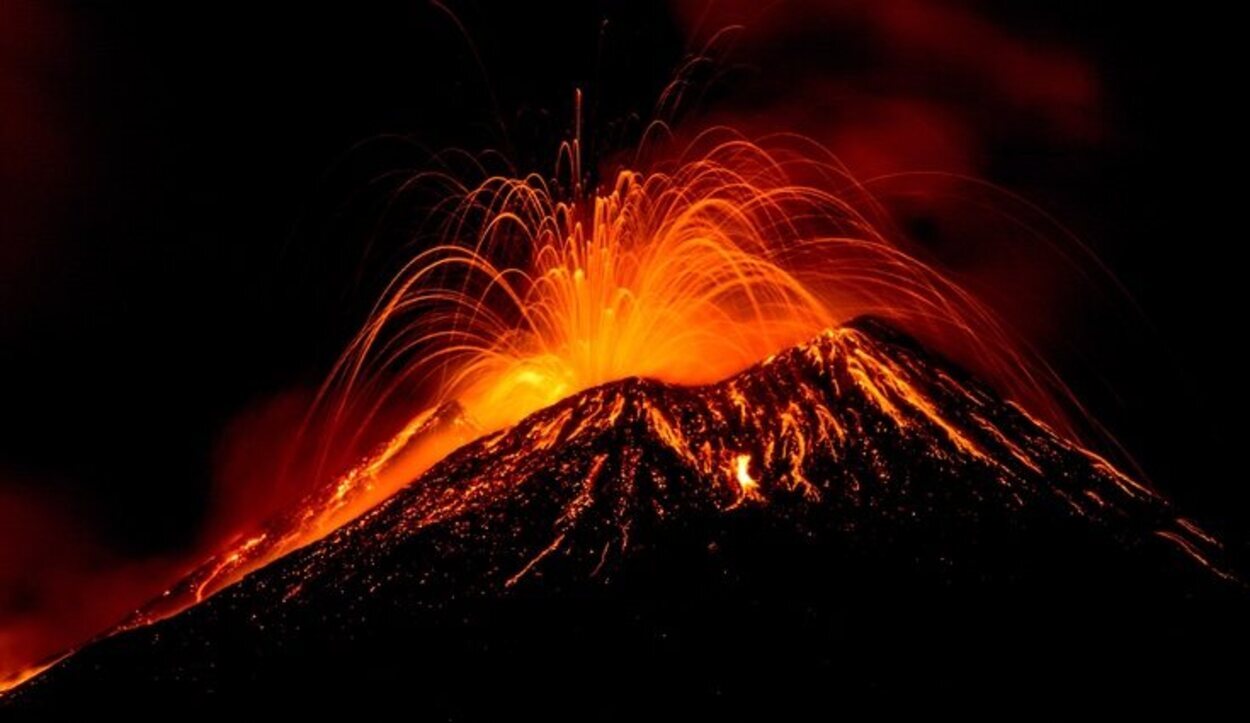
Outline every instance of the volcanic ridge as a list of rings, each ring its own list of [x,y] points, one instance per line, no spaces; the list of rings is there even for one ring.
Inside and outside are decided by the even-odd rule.
[[[1070,647],[1099,629],[1131,659],[1138,622],[1108,601],[1145,600],[1144,619],[1200,594],[1211,600],[1241,594],[1217,541],[1156,493],[879,320],[861,319],[782,352],[716,385],[685,387],[634,377],[589,389],[460,448],[387,500],[313,545],[299,549],[176,616],[99,639],[0,701],[0,707],[43,709],[146,701],[341,700],[369,688],[380,702],[416,696],[436,715],[492,714],[559,698],[591,715],[658,705],[657,700],[777,706],[771,690],[841,689],[889,691],[871,670],[897,670],[887,679],[922,690],[959,688],[963,679],[935,651],[960,639],[966,626],[1002,626],[1004,643],[980,643],[977,673],[1004,690],[1030,689],[1027,675],[1006,672],[1021,636]],[[454,405],[440,411],[440,420],[460,413]]]

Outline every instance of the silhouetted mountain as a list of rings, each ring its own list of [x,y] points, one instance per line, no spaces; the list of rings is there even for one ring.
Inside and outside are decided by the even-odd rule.
[[[318,543],[299,549],[176,617],[97,641],[0,702],[15,709],[108,708],[190,703],[277,706],[289,711],[347,702],[362,710],[402,706],[420,719],[536,715],[589,719],[629,715],[796,713],[814,707],[824,718],[858,708],[985,706],[1010,701],[1036,713],[1082,699],[1116,699],[1147,706],[1156,695],[1184,696],[1201,682],[1204,699],[1242,678],[1213,660],[1244,652],[1243,586],[1229,574],[1217,542],[1154,493],[880,322],[861,320],[786,351],[718,384],[690,388],[631,378],[585,391],[458,450],[388,500]]]

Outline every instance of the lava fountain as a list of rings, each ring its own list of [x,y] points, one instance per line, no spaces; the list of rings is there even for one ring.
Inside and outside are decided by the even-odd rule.
[[[989,310],[938,271],[909,254],[874,224],[872,199],[833,160],[808,141],[781,137],[752,142],[723,127],[702,134],[673,160],[644,171],[620,168],[605,187],[584,191],[577,139],[561,147],[574,181],[569,186],[534,175],[518,178],[495,176],[470,189],[451,176],[430,173],[419,180],[445,184],[449,202],[431,215],[441,219],[437,242],[412,258],[390,285],[380,303],[338,363],[317,402],[335,435],[341,419],[371,420],[379,407],[404,389],[431,389],[427,408],[456,400],[482,431],[494,431],[578,391],[633,375],[686,385],[713,382],[848,319],[867,314],[888,318],[931,341],[959,349],[966,360],[1055,424],[1061,421],[1054,377],[1020,347]]]

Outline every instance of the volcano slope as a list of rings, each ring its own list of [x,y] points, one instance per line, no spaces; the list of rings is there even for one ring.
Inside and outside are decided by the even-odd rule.
[[[502,717],[536,713],[592,719],[634,713],[792,713],[811,708],[938,706],[1011,702],[1035,709],[1094,697],[1148,704],[1159,696],[1209,698],[1240,683],[1240,674],[1219,660],[1244,652],[1244,586],[1230,575],[1218,543],[1155,494],[879,321],[860,320],[781,353],[719,384],[688,388],[631,378],[588,390],[459,449],[391,498],[328,537],[287,556],[178,616],[99,640],[0,701],[13,710],[118,709],[172,704],[271,705],[290,711],[350,702],[357,710],[404,705],[420,718]]]

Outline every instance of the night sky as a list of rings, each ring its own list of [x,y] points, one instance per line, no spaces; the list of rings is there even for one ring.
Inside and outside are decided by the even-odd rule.
[[[222,431],[244,411],[288,390],[315,387],[367,311],[401,249],[386,239],[369,246],[381,196],[368,184],[388,171],[418,168],[429,150],[498,148],[521,169],[549,173],[556,144],[570,131],[573,88],[585,89],[590,153],[601,163],[630,143],[694,38],[722,16],[653,2],[448,3],[455,16],[426,2],[388,4],[328,3],[282,11],[241,3],[18,3],[0,7],[0,493],[14,505],[37,504],[71,516],[76,530],[131,558],[193,546],[205,522]],[[926,45],[928,35],[863,10],[794,13],[801,21],[763,19],[743,35],[681,123],[739,120],[751,131],[798,129],[828,143],[867,174],[912,168],[964,172],[993,182],[1038,204],[1088,245],[1123,285],[1129,301],[1087,259],[1036,282],[1030,256],[980,263],[938,213],[906,208],[899,225],[1004,305],[1152,480],[1201,521],[1235,540],[1249,519],[1241,468],[1246,398],[1239,347],[1244,270],[1229,260],[1240,238],[1241,192],[1235,178],[1244,154],[1238,26],[1201,7],[1056,2],[1013,11],[978,3],[943,14],[969,45]],[[1027,58],[995,70],[999,49],[1014,43],[1073,64],[1090,84],[1049,88]],[[941,126],[928,147],[926,118]]]

